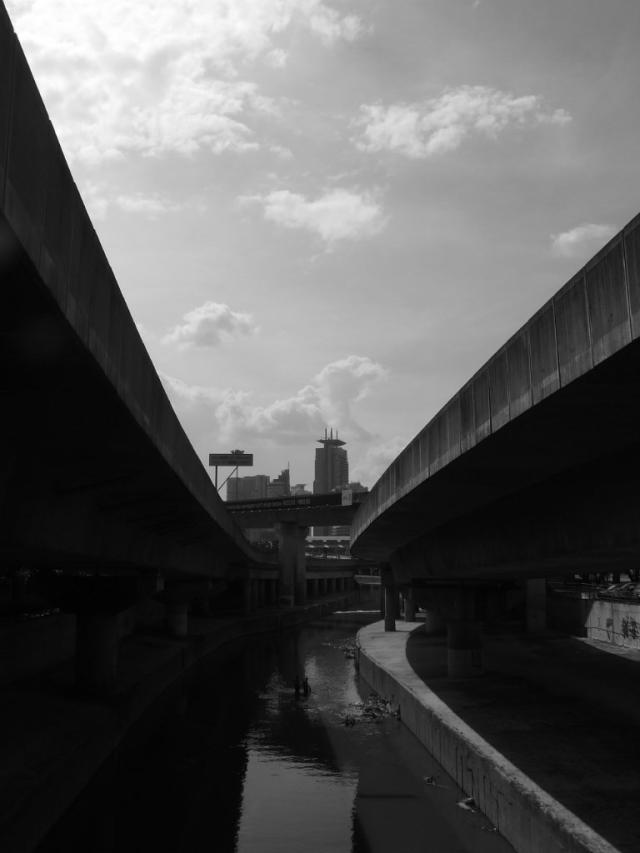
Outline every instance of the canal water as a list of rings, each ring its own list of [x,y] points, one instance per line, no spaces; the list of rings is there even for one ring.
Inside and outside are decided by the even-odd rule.
[[[182,685],[148,714],[96,780],[38,848],[39,853],[80,850],[101,853],[205,853],[454,853],[506,853],[512,850],[481,814],[465,803],[463,794],[396,717],[393,697],[376,697],[355,670],[354,640],[362,615],[338,614],[285,635],[261,637],[229,649],[209,660],[188,683]],[[296,696],[293,682],[308,677],[310,694]]]

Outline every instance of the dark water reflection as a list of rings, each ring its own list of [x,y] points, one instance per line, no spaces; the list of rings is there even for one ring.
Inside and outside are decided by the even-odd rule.
[[[352,660],[345,653],[345,646],[353,641],[357,626],[327,619],[290,635],[260,638],[210,661],[180,693],[168,698],[148,716],[101,775],[39,849],[40,853],[75,850],[127,853],[131,851],[249,853],[361,853],[430,851],[434,853],[500,853],[511,850],[480,815],[463,810],[456,804],[463,796],[400,722],[390,715],[372,723],[362,716],[361,706],[370,689],[358,681]],[[292,687],[295,675],[308,677],[313,691],[309,696],[296,698]],[[355,726],[345,726],[345,715],[355,718]],[[434,776],[437,786],[425,781]]]

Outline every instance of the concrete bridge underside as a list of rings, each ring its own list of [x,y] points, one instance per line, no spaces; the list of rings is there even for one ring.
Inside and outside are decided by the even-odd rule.
[[[0,474],[0,558],[33,566],[143,572],[210,577],[226,576],[230,565],[260,560],[232,521],[179,423],[139,335],[71,175],[10,22],[0,6],[0,269],[3,309],[0,315],[0,390],[3,408],[0,430],[5,449]]]
[[[640,508],[640,380],[640,218],[636,218],[523,327],[451,400],[392,463],[358,511],[353,525],[352,552],[359,556],[391,562],[396,576],[446,580],[464,578],[539,577],[589,569],[637,567],[640,563],[640,528],[636,522]]]
[[[388,468],[358,510],[352,528],[352,554],[382,561],[389,630],[394,626],[398,588],[403,588],[411,613],[416,595],[427,608],[427,622],[435,631],[446,626],[451,675],[481,672],[481,625],[496,606],[507,583],[521,582],[526,590],[526,624],[535,631],[545,625],[545,578],[588,572],[607,573],[640,567],[640,257],[640,217],[636,217],[597,254],[491,358],[425,427]]]

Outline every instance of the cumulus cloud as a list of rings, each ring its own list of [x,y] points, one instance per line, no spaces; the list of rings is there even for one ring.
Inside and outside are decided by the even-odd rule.
[[[375,384],[387,376],[387,371],[378,363],[365,356],[351,355],[327,365],[305,386],[292,396],[263,405],[255,403],[250,393],[231,389],[220,389],[191,386],[177,379],[165,375],[161,378],[180,417],[186,419],[185,427],[201,434],[208,429],[221,442],[241,444],[261,439],[285,446],[308,443],[311,437],[317,437],[327,425],[346,431],[350,436],[365,440],[372,438],[354,417],[353,406],[371,392]]]
[[[252,150],[258,145],[250,126],[253,112],[272,112],[275,104],[260,94],[255,83],[246,79],[248,64],[262,61],[282,68],[287,55],[277,42],[291,24],[301,25],[327,45],[357,39],[362,29],[359,17],[339,12],[321,0],[142,0],[132,3],[127,0],[85,0],[81,5],[73,0],[7,0],[10,13],[68,156],[91,162],[120,157],[132,151],[157,156],[170,151],[188,155],[202,148],[215,152]]]
[[[158,193],[119,193],[106,183],[84,180],[80,185],[83,200],[93,221],[104,220],[111,209],[115,208],[126,213],[142,216],[149,219],[156,219],[163,215],[177,213],[188,207],[204,213],[205,207],[202,201],[197,199],[192,199],[187,202],[177,202],[165,195]]]
[[[159,194],[153,194],[147,195],[140,193],[135,193],[130,195],[118,195],[115,199],[115,204],[122,210],[126,212],[148,216],[150,218],[156,218],[161,215],[168,213],[176,212],[182,209],[182,205],[171,200]]]
[[[533,126],[543,124],[564,125],[572,119],[563,109],[548,110],[538,95],[517,96],[489,87],[464,85],[444,92],[438,97],[419,103],[401,103],[384,106],[380,104],[362,105],[354,125],[362,128],[361,137],[354,141],[359,149],[370,152],[394,151],[413,159],[421,159],[457,149],[466,138],[474,133],[493,138],[510,126]]]
[[[574,258],[579,258],[594,252],[617,232],[616,226],[607,224],[584,223],[566,231],[551,236],[551,244],[553,253],[561,257]]]
[[[354,462],[351,466],[351,479],[366,484],[374,484],[408,443],[407,439],[400,436],[395,436],[385,441],[377,441],[364,448],[364,453],[354,455]]]
[[[308,199],[303,195],[286,190],[277,190],[262,196],[242,197],[240,203],[256,202],[262,204],[265,219],[287,228],[307,230],[315,234],[329,244],[346,239],[358,239],[372,236],[380,231],[385,225],[385,219],[382,208],[371,193],[361,193],[340,188],[327,191],[316,199]]]
[[[177,326],[163,338],[163,343],[176,344],[181,348],[192,347],[209,348],[217,346],[222,342],[254,333],[257,329],[250,314],[235,312],[227,304],[208,301],[202,305],[186,313],[183,318],[183,322]]]

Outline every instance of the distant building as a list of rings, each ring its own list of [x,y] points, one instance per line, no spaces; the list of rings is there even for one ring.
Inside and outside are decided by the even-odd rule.
[[[227,481],[227,488],[226,497],[227,501],[261,499],[267,497],[270,478],[268,475],[254,475],[235,478],[233,477]]]
[[[267,487],[267,497],[270,498],[290,496],[291,492],[290,487],[290,473],[288,468],[282,470],[280,475],[269,483]]]
[[[296,484],[291,487],[291,495],[307,496],[313,494],[305,488],[306,484]]]
[[[329,436],[325,428],[325,438],[317,440],[322,444],[322,448],[316,448],[315,457],[315,477],[313,487],[313,494],[325,494],[346,487],[349,480],[347,452],[344,448],[345,442],[339,440],[337,431],[334,439],[332,429]]]

